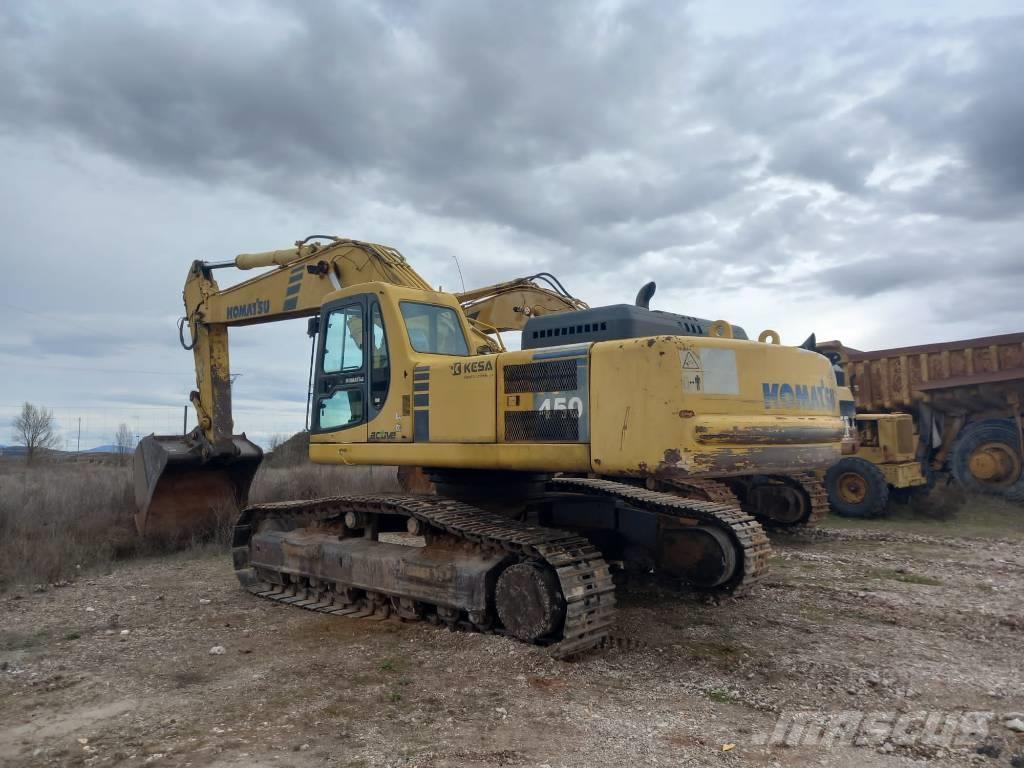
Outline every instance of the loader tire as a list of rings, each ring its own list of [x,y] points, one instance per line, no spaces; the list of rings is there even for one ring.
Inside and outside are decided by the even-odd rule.
[[[830,503],[834,511],[840,516],[855,518],[876,518],[886,514],[889,495],[889,487],[884,475],[873,463],[857,457],[845,457],[827,471],[825,481]]]
[[[966,491],[1003,496],[1012,501],[1024,502],[1024,464],[1017,427],[1014,421],[1007,419],[987,419],[969,424],[959,435],[954,445],[950,459],[951,472],[960,486]]]

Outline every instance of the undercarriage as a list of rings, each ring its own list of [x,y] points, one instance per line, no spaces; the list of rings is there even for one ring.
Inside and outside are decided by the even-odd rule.
[[[766,573],[771,548],[760,524],[736,505],[720,500],[700,500],[605,479],[558,477],[543,483],[530,481],[531,498],[490,510],[438,495],[353,495],[251,506],[242,511],[234,532],[233,555],[237,577],[245,588],[259,596],[329,614],[361,618],[421,620],[456,628],[499,633],[546,647],[560,659],[600,646],[608,638],[614,619],[616,575],[656,579],[667,587],[742,595]],[[504,498],[499,487],[491,486],[491,498]]]
[[[713,479],[695,478],[683,476],[670,476],[648,480],[648,486],[680,494],[688,498],[721,502],[736,505],[770,529],[787,529],[812,527],[825,517],[829,510],[827,490],[822,482],[810,472],[790,475],[755,475]]]

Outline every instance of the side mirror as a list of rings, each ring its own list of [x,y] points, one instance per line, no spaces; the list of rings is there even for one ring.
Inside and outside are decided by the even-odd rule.
[[[316,336],[319,331],[320,317],[318,315],[308,319],[307,326],[307,336],[311,338]]]

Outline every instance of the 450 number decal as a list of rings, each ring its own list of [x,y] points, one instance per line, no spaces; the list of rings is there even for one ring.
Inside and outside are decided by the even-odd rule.
[[[575,410],[581,417],[583,412],[583,400],[579,397],[574,396],[572,397],[549,397],[542,400],[539,407],[539,411],[566,410]]]

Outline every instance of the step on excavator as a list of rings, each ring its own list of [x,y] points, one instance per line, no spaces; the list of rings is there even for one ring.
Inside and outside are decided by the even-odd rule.
[[[843,433],[830,362],[810,349],[783,346],[770,330],[753,342],[738,325],[649,309],[654,284],[644,286],[633,305],[590,308],[545,273],[455,295],[431,288],[393,247],[317,235],[284,250],[241,255],[227,262],[193,262],[184,289],[186,315],[179,326],[182,344],[194,353],[197,389],[191,396],[199,426],[187,436],[148,436],[134,456],[138,527],[143,533],[187,531],[219,508],[241,505],[232,541],[234,569],[243,588],[262,597],[334,615],[417,620],[508,635],[566,657],[602,645],[614,620],[615,573],[659,580],[663,585],[741,595],[765,574],[770,545],[759,520],[779,525],[812,524],[827,508],[824,490],[813,474],[838,460]],[[433,482],[434,495],[340,493],[323,499],[244,505],[263,452],[232,428],[228,328],[308,316],[313,340],[309,457],[315,463],[419,468]],[[270,268],[249,280],[221,290],[212,275],[221,268]],[[522,350],[505,350],[500,332],[521,330]]]

